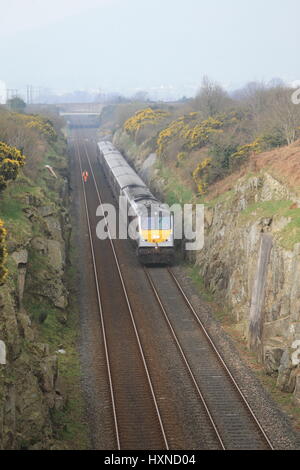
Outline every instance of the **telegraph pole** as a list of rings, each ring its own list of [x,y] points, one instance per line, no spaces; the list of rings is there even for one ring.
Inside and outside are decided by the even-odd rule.
[[[26,89],[27,95],[27,105],[31,104],[30,103],[30,85],[27,85],[27,91]]]

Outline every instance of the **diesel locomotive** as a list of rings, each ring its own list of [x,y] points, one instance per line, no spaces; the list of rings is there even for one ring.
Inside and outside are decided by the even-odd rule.
[[[137,256],[141,263],[146,265],[151,264],[173,264],[175,255],[174,238],[174,222],[173,215],[151,192],[144,182],[137,174],[118,150],[114,146],[111,142],[106,141],[102,141],[97,144],[97,156],[108,182],[117,201],[118,201],[120,196],[126,197],[127,207],[128,226],[132,225],[134,219],[136,229],[134,235],[130,234],[136,245]]]

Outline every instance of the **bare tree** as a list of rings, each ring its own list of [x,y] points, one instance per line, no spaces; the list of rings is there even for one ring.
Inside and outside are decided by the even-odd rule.
[[[266,118],[272,126],[281,130],[288,144],[292,144],[299,137],[300,123],[300,105],[294,104],[292,100],[293,89],[281,86],[269,90],[268,102],[268,115]]]
[[[251,114],[252,118],[252,132],[255,134],[260,133],[264,131],[264,127],[265,121],[264,115],[268,107],[268,98],[267,93],[268,89],[264,82],[249,82],[245,87],[241,89],[234,92],[233,97],[240,102],[243,107]]]
[[[217,83],[205,76],[202,82],[201,87],[194,101],[194,109],[201,112],[204,119],[215,115],[227,109],[232,103],[232,101],[229,96],[227,92]]]

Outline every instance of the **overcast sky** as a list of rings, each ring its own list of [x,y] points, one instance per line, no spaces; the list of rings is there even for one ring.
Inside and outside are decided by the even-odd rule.
[[[97,88],[126,91],[171,85],[182,90],[199,85],[204,74],[231,88],[238,87],[251,80],[269,80],[275,76],[290,81],[300,79],[299,36],[300,0],[50,0],[0,0],[0,80],[4,80],[8,87],[22,89],[28,84],[63,90]]]

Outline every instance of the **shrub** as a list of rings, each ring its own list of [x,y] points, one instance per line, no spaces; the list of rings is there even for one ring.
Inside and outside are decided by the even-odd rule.
[[[230,157],[231,161],[236,160],[244,161],[248,157],[252,154],[257,154],[268,150],[274,147],[279,146],[282,141],[280,135],[272,134],[261,136],[257,138],[252,142],[238,147],[236,151]]]
[[[194,171],[193,170],[192,176],[194,181],[197,186],[197,190],[200,195],[206,194],[205,193],[208,185],[209,173],[209,168],[211,164],[212,160],[211,158],[206,158],[199,163]]]
[[[15,180],[17,176],[20,167],[24,165],[25,157],[22,152],[14,147],[10,146],[3,142],[0,142],[0,191],[6,188],[8,180]]]
[[[41,116],[29,116],[29,117],[28,121],[26,125],[28,128],[35,129],[47,139],[45,140],[52,141],[56,141],[58,137],[53,125],[50,120],[42,118]]]
[[[185,146],[188,150],[193,150],[205,146],[208,142],[211,135],[217,133],[223,133],[222,127],[223,123],[219,120],[214,118],[209,118],[203,121],[199,124],[186,131],[183,135],[186,141]]]
[[[186,115],[180,117],[176,120],[171,122],[168,126],[159,133],[157,140],[157,151],[158,155],[163,157],[165,156],[168,145],[176,139],[183,139],[183,143],[185,140],[184,134],[189,131],[190,125],[194,123],[197,118],[200,117],[198,113],[193,112]]]
[[[135,137],[137,132],[146,126],[154,126],[159,124],[169,116],[169,113],[160,109],[155,110],[151,108],[147,108],[140,111],[138,111],[130,118],[125,122],[124,126],[124,130],[131,136]]]
[[[180,163],[186,159],[187,157],[187,153],[185,152],[179,152],[177,155],[177,162]]]
[[[203,120],[198,112],[194,112],[183,116],[172,122],[164,129],[159,133],[157,141],[157,152],[160,157],[165,157],[169,146],[175,139],[180,140],[180,147],[183,152],[191,151],[199,149],[210,143],[213,137],[224,134],[224,130],[228,127],[236,125],[243,117],[241,113],[237,112],[233,112],[222,114]]]

